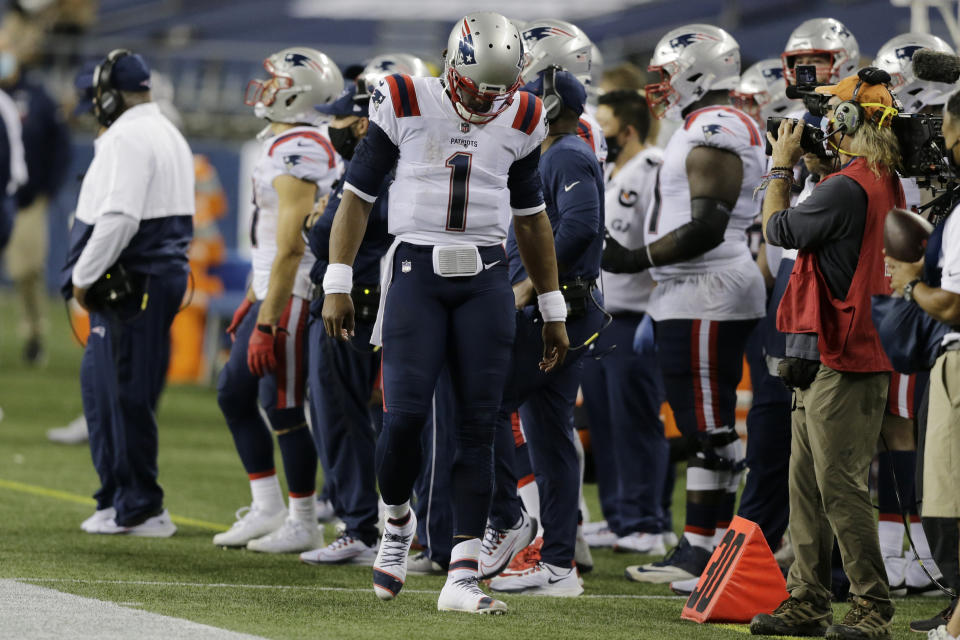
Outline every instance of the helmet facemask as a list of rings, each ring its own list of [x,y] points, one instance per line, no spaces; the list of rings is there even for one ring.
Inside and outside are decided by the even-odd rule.
[[[466,121],[475,124],[484,124],[493,120],[510,106],[514,95],[521,85],[519,76],[512,86],[508,87],[501,85],[489,85],[482,83],[478,86],[473,80],[460,74],[453,65],[447,63],[446,79],[449,95],[458,115]]]
[[[647,84],[645,88],[646,99],[652,114],[658,119],[663,119],[680,102],[680,96],[671,83],[671,77],[680,70],[677,62],[671,62],[661,66],[648,66],[648,71],[660,74],[659,82]]]

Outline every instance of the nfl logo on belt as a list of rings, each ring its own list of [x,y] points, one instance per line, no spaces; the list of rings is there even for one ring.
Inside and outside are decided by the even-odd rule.
[[[404,260],[401,265],[401,269],[403,273],[407,273],[411,271],[412,269],[412,265],[410,261],[408,260]]]
[[[460,123],[460,128],[461,132],[465,134],[469,132],[470,128],[470,127],[469,123],[463,122]]]

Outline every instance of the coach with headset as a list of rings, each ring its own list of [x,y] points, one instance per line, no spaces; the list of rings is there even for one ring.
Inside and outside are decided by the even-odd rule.
[[[83,179],[70,238],[69,253],[62,280],[62,291],[90,312],[90,331],[81,366],[81,388],[93,462],[101,481],[96,510],[80,527],[88,533],[167,537],[177,531],[163,507],[163,492],[157,481],[158,435],[154,413],[164,381],[169,358],[169,330],[185,293],[188,276],[187,250],[193,234],[194,194],[194,170],[191,150],[181,134],[151,100],[149,69],[141,56],[126,50],[114,50],[104,59],[87,79],[93,89],[92,109],[101,127],[93,159]]]
[[[786,583],[791,596],[770,615],[757,615],[750,626],[754,634],[774,635],[826,635],[831,638],[889,638],[894,609],[878,541],[877,527],[867,486],[869,469],[881,429],[891,369],[871,319],[871,295],[890,292],[882,254],[884,217],[892,207],[904,207],[904,195],[894,168],[900,163],[899,147],[890,125],[897,111],[887,72],[868,67],[834,85],[818,87],[815,91],[829,97],[827,142],[837,155],[835,172],[825,177],[803,203],[790,208],[789,197],[794,165],[800,158],[802,125],[785,119],[775,139],[767,134],[773,146],[771,179],[763,204],[763,231],[768,244],[800,250],[777,314],[777,329],[786,334],[787,357],[780,366],[780,377],[795,390],[789,480],[791,537],[796,555]],[[831,556],[835,535],[854,600],[842,623],[833,625],[830,601]]]

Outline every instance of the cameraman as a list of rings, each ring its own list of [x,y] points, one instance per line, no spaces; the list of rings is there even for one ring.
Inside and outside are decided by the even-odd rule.
[[[87,79],[94,89],[93,109],[101,128],[93,159],[82,182],[61,290],[90,312],[90,331],[81,366],[81,389],[94,465],[100,478],[96,512],[80,526],[89,533],[168,537],[177,531],[163,505],[163,492],[157,481],[157,426],[154,413],[165,378],[169,356],[169,331],[186,289],[188,268],[187,250],[193,234],[192,217],[195,211],[193,158],[187,142],[151,99],[149,70],[142,57],[125,50],[114,50]]]
[[[788,119],[781,123],[776,140],[770,133],[773,170],[762,208],[764,236],[769,244],[800,251],[777,315],[777,328],[786,335],[787,357],[780,366],[781,379],[794,388],[790,474],[790,530],[796,556],[788,577],[789,596],[772,615],[758,614],[750,625],[752,633],[771,635],[820,635],[829,627],[827,636],[839,638],[888,638],[894,611],[878,542],[877,527],[867,487],[868,473],[882,422],[891,368],[871,320],[871,295],[888,292],[883,262],[883,221],[889,208],[904,206],[903,190],[893,168],[900,163],[899,146],[889,124],[896,113],[892,93],[879,82],[890,77],[876,69],[866,69],[835,84],[816,88],[816,92],[830,97],[827,109],[829,119],[828,142],[837,153],[843,168],[821,180],[804,203],[789,208],[792,168],[800,158],[802,125]],[[832,539],[837,536],[844,568],[851,582],[853,606],[841,624],[831,626],[830,586]]]

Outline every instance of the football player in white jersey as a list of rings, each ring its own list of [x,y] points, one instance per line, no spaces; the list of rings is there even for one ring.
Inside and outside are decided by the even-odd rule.
[[[760,206],[753,199],[753,189],[760,183],[765,167],[764,142],[758,127],[748,115],[729,106],[729,92],[737,83],[740,71],[739,45],[726,31],[709,25],[693,24],[670,31],[658,42],[649,69],[661,73],[661,82],[646,87],[647,98],[655,115],[685,120],[666,147],[657,185],[661,196],[646,218],[644,246],[629,251],[609,237],[603,265],[609,271],[631,273],[649,269],[656,284],[646,309],[655,322],[658,356],[668,399],[681,431],[690,441],[692,453],[688,459],[686,526],[680,545],[663,561],[626,570],[629,579],[660,583],[693,578],[703,571],[714,547],[714,535],[726,528],[732,516],[743,463],[742,446],[735,430],[736,387],[741,377],[746,338],[765,311],[764,281],[750,253],[745,234]]]
[[[454,541],[447,580],[438,599],[438,609],[482,613],[503,613],[507,605],[486,595],[478,586],[478,559],[489,506],[493,477],[492,445],[516,327],[513,296],[503,246],[511,214],[524,264],[536,288],[543,325],[544,355],[539,367],[547,372],[563,362],[569,343],[565,331],[566,304],[559,290],[556,259],[538,171],[540,145],[546,135],[545,111],[540,98],[518,90],[524,53],[520,32],[507,18],[489,11],[467,15],[456,23],[448,39],[444,78],[413,78],[400,74],[383,79],[371,98],[370,125],[351,162],[331,234],[330,263],[325,274],[323,318],[329,335],[346,337],[353,330],[352,268],[371,207],[383,179],[396,162],[396,178],[390,189],[389,230],[397,238],[387,255],[381,286],[381,307],[373,339],[383,345],[384,425],[377,444],[377,475],[387,517],[373,576],[375,593],[382,599],[393,599],[403,586],[416,521],[408,500],[420,467],[420,435],[441,368],[447,364],[461,406],[452,471]]]
[[[301,226],[319,198],[328,194],[339,172],[339,158],[328,140],[314,124],[318,116],[314,106],[332,101],[344,87],[341,73],[327,55],[309,48],[295,47],[272,54],[264,63],[270,80],[250,82],[245,102],[270,123],[262,134],[263,150],[252,175],[255,208],[251,225],[253,283],[227,331],[234,337],[230,358],[218,380],[218,401],[251,484],[252,505],[229,530],[214,537],[213,544],[276,553],[302,552],[322,546],[322,531],[318,529],[315,499],[317,456],[305,419],[306,335],[310,295],[310,270],[315,257],[305,249]],[[272,436],[257,407],[258,397],[275,433],[283,460],[290,498],[288,515],[275,469]]]

